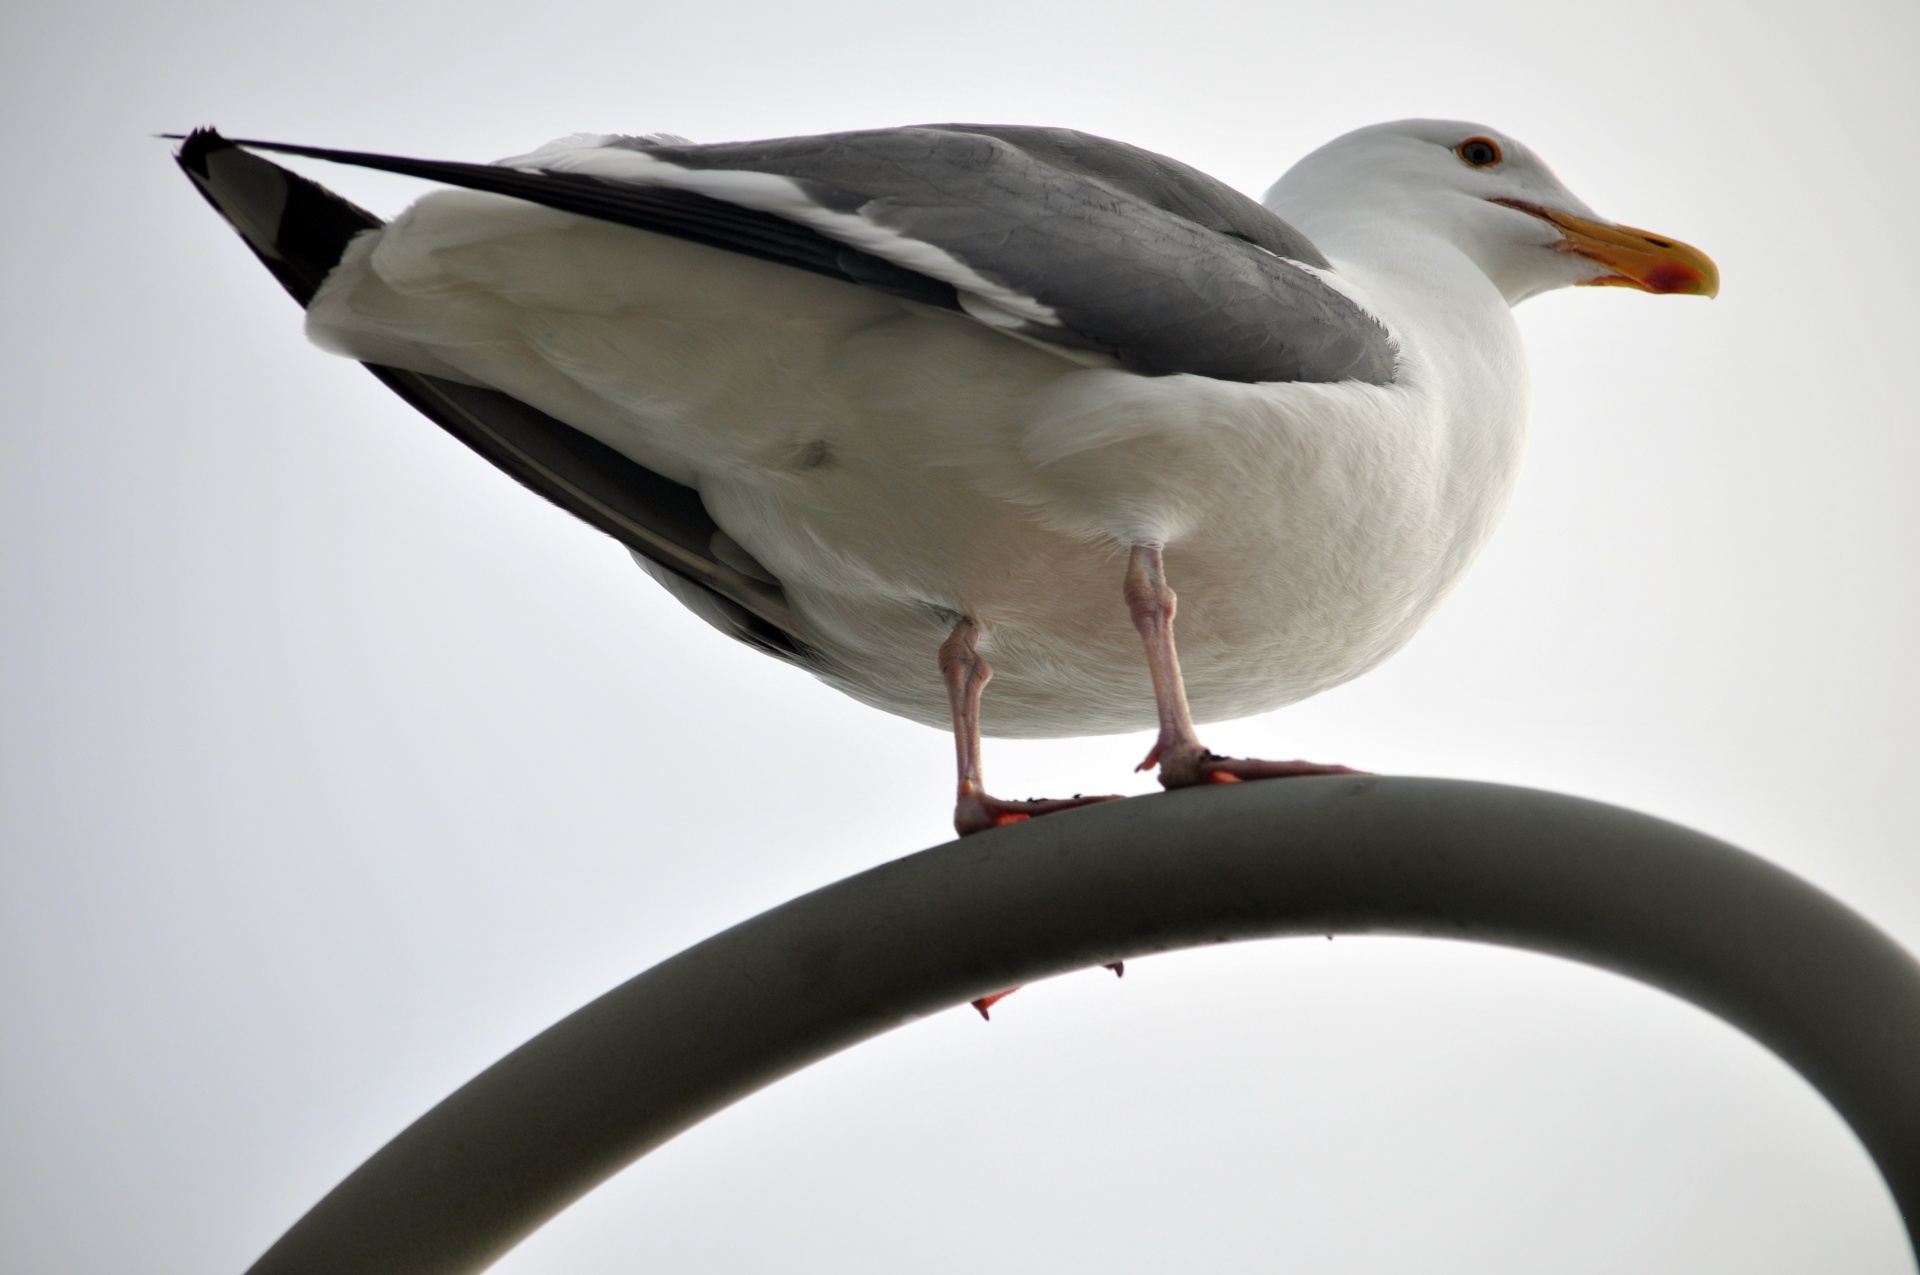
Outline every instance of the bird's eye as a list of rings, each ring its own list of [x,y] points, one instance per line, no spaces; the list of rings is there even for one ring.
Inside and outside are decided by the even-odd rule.
[[[1498,144],[1490,138],[1482,137],[1472,137],[1460,143],[1455,149],[1461,160],[1470,166],[1482,168],[1498,164],[1502,158],[1502,153]]]

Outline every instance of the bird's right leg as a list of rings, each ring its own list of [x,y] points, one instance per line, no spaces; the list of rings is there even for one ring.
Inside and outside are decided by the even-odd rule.
[[[954,827],[963,836],[1052,812],[1117,799],[1115,795],[1046,800],[1007,801],[986,793],[982,777],[980,706],[983,691],[994,670],[977,649],[979,628],[975,621],[963,617],[940,648],[939,662],[952,707],[958,771],[958,785]]]
[[[1165,578],[1162,546],[1149,543],[1132,547],[1124,591],[1135,626],[1144,641],[1160,726],[1157,741],[1138,770],[1159,766],[1161,784],[1169,789],[1212,783],[1229,783],[1252,779],[1309,776],[1353,775],[1363,773],[1344,766],[1298,761],[1273,761],[1222,757],[1209,751],[1199,739],[1192,718],[1172,632],[1178,599]]]

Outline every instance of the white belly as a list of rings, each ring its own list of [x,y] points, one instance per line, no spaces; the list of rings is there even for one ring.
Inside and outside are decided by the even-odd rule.
[[[983,708],[988,733],[1019,736],[1081,735],[1152,727],[1155,715],[1144,661],[1120,592],[1128,545],[1149,539],[1167,544],[1168,577],[1179,595],[1178,644],[1197,719],[1240,717],[1300,699],[1364,672],[1406,641],[1470,560],[1505,498],[1519,446],[1525,399],[1484,394],[1475,420],[1451,420],[1436,408],[1446,373],[1409,350],[1397,385],[1241,385],[1185,376],[1153,378],[1078,364],[955,316],[756,260],[491,196],[450,191],[426,198],[386,230],[360,240],[309,310],[313,338],[349,356],[487,384],[531,403],[700,493],[716,522],[782,580],[807,642],[832,662],[826,679],[865,702],[937,726],[949,719],[934,652],[961,614],[979,621],[996,674]]]

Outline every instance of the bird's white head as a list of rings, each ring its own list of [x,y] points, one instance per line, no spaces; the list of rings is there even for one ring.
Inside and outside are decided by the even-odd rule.
[[[1677,240],[1606,221],[1565,188],[1544,162],[1520,142],[1485,126],[1455,121],[1409,120],[1372,126],[1339,137],[1300,160],[1268,193],[1266,204],[1317,241],[1357,235],[1377,239],[1415,231],[1445,239],[1475,263],[1511,304],[1541,292],[1574,285],[1624,286],[1654,293],[1717,294],[1718,270],[1705,254]]]

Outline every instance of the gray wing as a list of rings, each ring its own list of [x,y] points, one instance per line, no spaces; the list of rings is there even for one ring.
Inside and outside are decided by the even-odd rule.
[[[571,427],[503,393],[370,363],[368,369],[399,396],[510,477],[627,546],[642,566],[688,607],[727,634],[779,658],[818,669],[821,660],[799,638],[781,586],[715,525],[697,492],[654,473]],[[378,218],[311,181],[238,149],[209,129],[189,135],[177,158],[188,177],[302,307],[307,305],[355,235],[383,224]]]
[[[1155,375],[1188,373],[1236,381],[1391,381],[1395,364],[1392,342],[1382,324],[1314,272],[1328,263],[1305,237],[1261,205],[1184,164],[1146,151],[1071,130],[1004,126],[938,125],[707,146],[621,138],[610,144],[656,160],[642,182],[576,172],[451,163],[250,142],[240,143],[441,180],[708,243],[979,315],[968,280],[983,280],[1024,303],[992,321],[1029,337],[1107,353],[1132,370]],[[710,178],[728,173],[785,179],[794,200],[775,209],[734,203]]]

